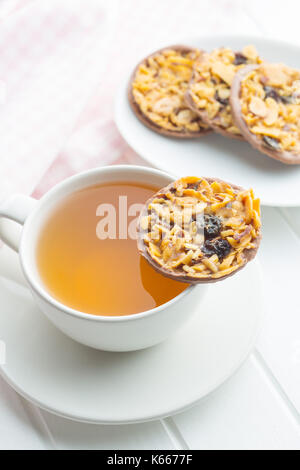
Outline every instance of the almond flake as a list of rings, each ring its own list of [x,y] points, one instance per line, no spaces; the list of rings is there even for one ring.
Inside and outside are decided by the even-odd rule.
[[[265,102],[267,106],[267,114],[264,120],[264,123],[267,125],[273,125],[276,121],[278,118],[279,107],[275,100],[274,100],[271,98],[267,98]]]
[[[266,116],[268,111],[266,106],[263,100],[262,100],[256,96],[253,96],[251,99],[249,106],[250,111],[254,114],[260,117],[264,117]]]

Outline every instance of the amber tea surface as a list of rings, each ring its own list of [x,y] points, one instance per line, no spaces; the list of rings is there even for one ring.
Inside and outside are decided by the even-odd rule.
[[[139,254],[136,240],[129,236],[135,226],[137,216],[136,205],[142,204],[157,191],[157,187],[125,182],[105,184],[89,187],[74,193],[57,206],[44,225],[37,246],[37,260],[40,276],[49,293],[60,302],[79,311],[95,315],[119,316],[138,313],[156,307],[169,301],[185,289],[188,285],[167,278],[156,272]]]

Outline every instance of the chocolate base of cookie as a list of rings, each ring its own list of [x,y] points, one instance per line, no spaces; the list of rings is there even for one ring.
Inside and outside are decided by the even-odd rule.
[[[261,231],[257,238],[253,241],[254,247],[243,252],[245,263],[234,271],[218,278],[213,278],[209,276],[201,278],[196,278],[180,272],[172,272],[158,264],[155,260],[153,260],[149,253],[139,230],[140,226],[138,222],[138,236],[137,243],[139,252],[154,269],[161,274],[171,279],[190,284],[195,285],[195,284],[212,283],[218,282],[234,275],[246,266],[249,262],[255,258],[262,238]],[[166,193],[174,184],[173,182],[159,191],[145,203],[145,210],[141,212],[140,218],[141,218],[147,215],[147,207],[159,194]],[[234,190],[241,191],[245,189],[217,178],[211,178],[201,177],[209,183],[216,182],[229,184]]]
[[[290,165],[300,164],[300,154],[286,151],[280,151],[269,148],[264,144],[261,138],[255,135],[250,131],[248,126],[243,117],[241,109],[240,95],[241,85],[243,80],[249,72],[250,72],[260,67],[257,65],[247,65],[238,71],[234,78],[231,90],[230,103],[235,124],[240,130],[245,139],[256,149],[274,159]]]
[[[146,116],[141,110],[139,106],[136,102],[132,90],[132,85],[134,81],[136,73],[141,64],[146,64],[147,60],[152,57],[166,50],[170,49],[184,53],[188,53],[194,50],[193,48],[187,46],[181,45],[170,45],[172,46],[165,47],[154,52],[141,61],[136,67],[133,72],[130,78],[128,86],[128,91],[127,93],[130,106],[137,118],[146,126],[152,130],[162,135],[169,137],[174,137],[180,139],[200,138],[213,131],[210,129],[202,129],[196,132],[186,131],[188,130],[174,131],[165,129],[157,125]]]

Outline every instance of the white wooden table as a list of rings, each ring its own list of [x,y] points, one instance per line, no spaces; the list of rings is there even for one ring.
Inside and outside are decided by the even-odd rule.
[[[259,256],[263,269],[266,298],[265,315],[262,328],[254,351],[239,371],[220,388],[190,410],[176,416],[152,423],[125,426],[101,426],[76,423],[51,415],[31,405],[13,391],[4,381],[0,379],[0,449],[202,449],[300,449],[300,300],[299,291],[300,239],[300,209],[263,208],[264,237]],[[298,26],[300,6],[296,0],[274,1],[262,0],[216,0],[208,18],[204,21],[199,16],[199,32],[214,34],[215,18],[223,25],[220,32],[243,32],[247,34],[261,34],[300,43]],[[228,6],[229,16],[220,17]]]

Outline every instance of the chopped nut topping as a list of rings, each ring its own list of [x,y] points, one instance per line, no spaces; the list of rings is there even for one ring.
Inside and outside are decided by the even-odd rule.
[[[230,48],[224,48],[216,49],[210,53],[204,53],[195,61],[194,68],[194,73],[189,88],[189,92],[194,104],[200,112],[205,112],[208,120],[217,126],[226,131],[235,135],[241,135],[239,130],[233,122],[229,100],[231,85],[235,74],[239,69],[247,64],[257,64],[262,63],[254,46],[246,46],[240,54],[240,52],[234,53]]]
[[[241,108],[243,117],[251,132],[260,138],[265,146],[278,151],[289,151],[295,153],[300,153],[300,71],[288,67],[282,64],[263,64],[248,74],[242,79],[240,96]]]
[[[184,51],[171,49],[165,49],[151,56],[139,66],[135,74],[132,85],[132,94],[136,103],[139,107],[142,113],[152,122],[159,127],[163,129],[180,133],[183,131],[191,133],[198,133],[202,130],[207,130],[208,126],[202,122],[198,115],[189,109],[185,103],[184,98],[184,94],[187,88],[192,75],[192,68],[195,60],[201,53],[197,50]]]
[[[162,190],[149,200],[139,220],[139,244],[142,244],[143,249],[159,267],[170,273],[178,274],[187,279],[218,279],[231,273],[247,263],[247,250],[255,248],[255,240],[260,237],[260,210],[259,199],[255,199],[252,190],[246,190],[236,189],[227,183],[203,178],[186,177],[178,180]],[[156,230],[157,225],[161,230]]]

